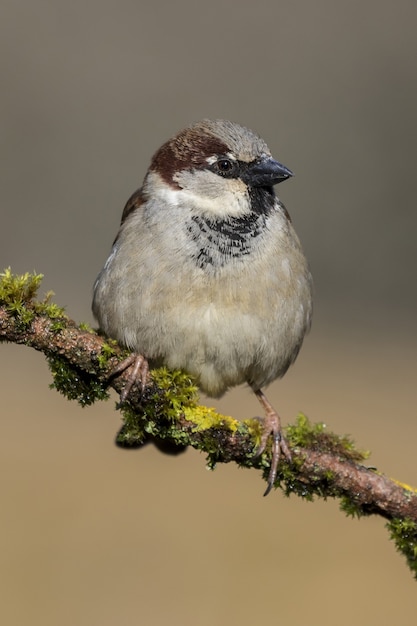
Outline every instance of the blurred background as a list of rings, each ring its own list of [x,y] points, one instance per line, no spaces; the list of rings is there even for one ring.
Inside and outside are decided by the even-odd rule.
[[[43,290],[54,289],[57,300],[75,320],[93,323],[90,308],[92,284],[110,249],[125,201],[141,183],[153,152],[176,131],[202,117],[225,117],[250,127],[264,137],[276,157],[297,174],[278,189],[304,244],[315,279],[315,319],[298,361],[283,380],[270,386],[269,397],[288,423],[301,411],[339,433],[351,433],[360,447],[373,450],[370,463],[389,475],[417,486],[416,287],[417,5],[414,1],[307,1],[176,2],[3,0],[0,10],[1,211],[0,268],[11,266],[16,273],[35,270],[45,275]],[[1,345],[0,481],[1,485],[0,550],[1,622],[10,625],[187,625],[275,623],[344,626],[355,620],[370,625],[415,624],[416,585],[379,519],[347,520],[334,502],[307,503],[275,493],[264,499],[260,474],[222,465],[208,473],[203,456],[192,450],[176,458],[164,456],[153,447],[127,452],[112,445],[121,421],[112,401],[82,410],[48,389],[51,379],[42,356],[24,347]],[[239,387],[214,405],[224,412],[242,418],[259,414],[259,406],[247,390]]]

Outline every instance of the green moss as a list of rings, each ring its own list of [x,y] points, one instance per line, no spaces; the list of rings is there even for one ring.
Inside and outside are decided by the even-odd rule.
[[[417,524],[408,518],[404,519],[395,518],[386,524],[387,527],[398,551],[404,555],[411,570],[415,578],[417,578]]]
[[[18,275],[12,274],[11,269],[7,268],[0,275],[0,304],[5,306],[14,305],[18,302],[22,304],[30,303],[36,296],[40,285],[43,278],[43,274],[34,274],[26,273],[22,275]]]
[[[121,409],[124,422],[116,437],[116,444],[122,447],[137,447],[143,444],[147,437],[144,427],[144,422],[140,419],[135,411],[130,410],[128,406],[124,405]]]
[[[289,425],[286,430],[288,440],[292,448],[305,448],[338,457],[342,460],[356,463],[364,461],[369,456],[369,452],[358,450],[350,436],[345,435],[341,436],[327,431],[324,423],[312,424],[305,415],[300,413],[294,425]],[[336,487],[334,483],[335,476],[331,470],[324,473],[319,469],[316,475],[310,475],[308,484],[299,480],[298,475],[303,463],[302,455],[296,457],[291,465],[283,464],[279,477],[283,484],[281,484],[286,494],[294,493],[308,500],[313,500],[315,496],[325,498],[341,498],[341,509],[350,516],[359,517],[367,513],[352,498],[348,498],[343,491]]]
[[[174,419],[187,407],[196,406],[198,399],[198,388],[195,381],[192,376],[180,370],[169,371],[165,366],[151,371],[151,379],[155,384],[163,393],[158,396],[158,400],[164,404],[164,412],[167,417]]]
[[[104,370],[108,368],[108,363],[110,358],[111,358],[117,354],[116,348],[118,344],[114,340],[108,339],[103,343],[101,349],[100,353],[97,358],[98,364],[100,369]]]
[[[56,320],[55,323],[56,327],[58,325],[60,319],[67,320],[68,318],[63,307],[60,307],[54,303],[50,301],[54,294],[52,291],[47,293],[42,301],[33,302],[33,308],[37,314],[44,315],[48,317],[52,320]]]
[[[300,413],[297,417],[295,424],[289,426],[285,429],[287,440],[292,449],[303,448],[329,454],[336,455],[341,459],[356,462],[364,460],[368,454],[357,450],[352,440],[347,436],[339,436],[326,430],[325,424],[321,423],[312,424],[305,415]],[[310,475],[308,482],[304,479],[300,480],[300,471],[304,463],[302,455],[294,455],[292,463],[283,463],[279,465],[276,486],[281,487],[285,495],[295,494],[310,501],[317,497],[325,498],[332,497],[344,498],[344,494],[334,484],[334,475],[332,471],[322,472],[319,468],[316,475]],[[270,465],[270,453],[266,452],[259,461],[254,461],[264,469],[264,479],[268,476]],[[249,420],[251,430],[256,442],[260,440],[262,425],[258,420]],[[351,512],[355,507],[354,503],[350,503]],[[344,507],[348,508],[347,500]]]
[[[218,414],[214,409],[198,405],[197,385],[194,379],[188,374],[179,370],[169,371],[165,366],[151,371],[150,375],[152,384],[145,389],[140,399],[141,411],[132,410],[128,402],[120,407],[124,422],[116,440],[119,445],[132,446],[139,445],[149,436],[169,440],[179,447],[191,444],[207,453],[209,457],[209,465],[213,466],[218,458],[219,448],[218,432],[219,428],[235,432],[242,426],[240,422],[230,417]],[[191,441],[189,433],[177,427],[180,417],[195,425],[191,432],[199,433],[198,440]]]
[[[342,495],[340,499],[340,510],[344,512],[348,517],[356,518],[358,519],[365,515],[369,515],[371,511],[366,511],[362,505],[355,502],[354,498],[350,496]]]
[[[0,274],[0,305],[5,306],[21,327],[26,327],[32,322],[36,315],[45,315],[55,321],[52,329],[58,330],[62,328],[62,323],[60,319],[67,319],[63,308],[50,301],[54,293],[49,291],[41,301],[37,301],[36,299],[43,276],[42,274],[31,273],[26,273],[22,275],[17,275],[12,273],[10,267]]]
[[[97,334],[96,330],[87,323],[85,322],[80,322],[78,326],[80,330],[93,334]]]
[[[183,411],[185,418],[195,424],[193,431],[196,432],[200,432],[214,428],[219,428],[226,429],[232,432],[236,432],[239,428],[240,422],[232,417],[220,414],[213,408],[199,405],[194,405],[196,406],[185,407]]]
[[[59,356],[54,355],[47,357],[48,362],[53,378],[53,383],[49,386],[55,389],[71,400],[76,400],[82,407],[90,405],[99,400],[103,400],[108,399],[109,395],[105,387],[97,380],[96,376],[91,375],[80,369],[68,363],[68,361]]]
[[[196,403],[197,395],[197,388],[192,378],[187,374],[178,370],[170,371],[163,367],[150,371],[151,384],[142,392],[140,399],[140,410],[133,409],[128,401],[119,407],[123,417],[123,425],[117,436],[116,441],[119,445],[130,446],[140,445],[148,435],[156,436],[160,439],[169,439],[180,445],[189,443],[188,436],[176,427],[176,421],[182,413],[184,406],[190,406]]]
[[[315,476],[313,475],[309,477],[308,481],[304,478],[300,480],[300,470],[303,463],[301,458],[295,457],[291,464],[285,463],[281,464],[278,471],[276,486],[281,488],[286,497],[294,494],[308,501],[312,501],[317,497],[326,499],[329,497],[337,497],[341,494],[334,488],[333,481],[334,478],[331,472],[325,474],[319,473]],[[269,464],[267,464],[264,473],[266,479],[269,472]]]
[[[355,462],[360,462],[368,458],[370,452],[357,450],[352,439],[348,435],[340,436],[326,430],[326,425],[323,423],[312,424],[304,414],[300,413],[297,417],[295,425],[291,425],[286,428],[287,438],[292,448],[304,447],[324,453],[336,455],[343,459]]]

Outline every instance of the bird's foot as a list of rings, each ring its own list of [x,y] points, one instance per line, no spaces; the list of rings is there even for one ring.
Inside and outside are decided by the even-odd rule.
[[[278,465],[282,454],[288,462],[292,462],[292,455],[285,437],[283,436],[280,417],[261,390],[255,390],[255,394],[265,410],[265,417],[262,423],[262,434],[260,443],[254,454],[254,457],[260,456],[265,450],[269,439],[272,436],[272,457],[267,487],[264,496],[269,494],[276,480]]]
[[[145,388],[149,381],[149,365],[147,359],[142,355],[133,352],[131,355],[119,363],[111,372],[110,377],[113,378],[118,376],[128,369],[130,369],[126,383],[120,395],[120,403],[123,404],[126,400],[130,393],[134,384],[139,383],[142,390]]]

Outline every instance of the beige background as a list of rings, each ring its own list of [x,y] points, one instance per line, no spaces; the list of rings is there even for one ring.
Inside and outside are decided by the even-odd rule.
[[[308,1],[176,2],[3,0],[0,10],[1,209],[0,268],[10,265],[18,272],[35,269],[45,274],[44,289],[52,288],[73,318],[90,322],[91,285],[111,246],[125,201],[140,184],[153,151],[180,127],[203,117],[228,117],[258,131],[268,142],[275,156],[296,172],[296,177],[279,188],[309,255],[316,285],[315,322],[296,365],[268,394],[288,422],[301,410],[338,432],[353,434],[360,446],[374,450],[370,462],[387,473],[417,486],[416,433],[416,214],[417,6],[415,1]],[[7,625],[60,626],[257,624],[332,625],[414,625],[417,602],[416,583],[388,539],[381,519],[346,520],[334,502],[309,504],[275,494],[263,500],[260,475],[225,465],[207,473],[202,456],[192,450],[177,458],[166,457],[151,447],[135,452],[120,451],[112,443],[120,422],[113,401],[83,410],[48,389],[50,379],[42,357],[24,348],[1,346],[0,519],[0,621]],[[223,411],[243,418],[260,412],[256,401],[242,387],[218,403]]]

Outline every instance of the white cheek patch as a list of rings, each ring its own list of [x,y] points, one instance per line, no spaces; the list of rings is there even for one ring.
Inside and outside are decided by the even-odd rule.
[[[246,193],[237,192],[224,192],[216,198],[212,198],[200,195],[188,190],[181,190],[180,194],[182,203],[197,211],[202,214],[208,214],[224,218],[241,216],[250,212],[250,203]]]
[[[251,209],[250,201],[245,183],[239,179],[224,179],[209,171],[197,172],[183,171],[173,176],[173,181],[178,184],[180,188],[175,188],[163,182],[157,174],[149,175],[149,186],[152,186],[152,192],[155,198],[164,205],[172,207],[185,207],[200,214],[222,218],[233,217],[238,217],[249,213]]]
[[[185,189],[174,189],[166,185],[165,187],[158,189],[158,196],[161,201],[172,207],[184,206],[202,213],[209,213],[213,215],[224,217],[228,216],[238,216],[248,212],[250,208],[249,200],[246,194],[230,192],[224,193],[214,198],[199,194],[193,191]]]
[[[239,179],[226,179],[206,170],[201,171],[183,171],[174,176],[173,180],[178,183],[181,188],[177,190],[170,190],[167,200],[184,206],[200,214],[224,218],[241,216],[250,212],[250,202],[245,183]]]

